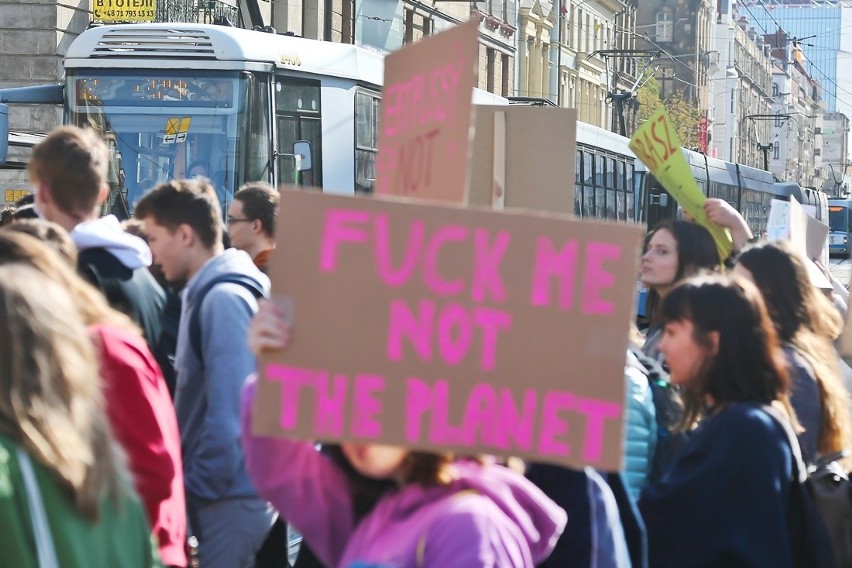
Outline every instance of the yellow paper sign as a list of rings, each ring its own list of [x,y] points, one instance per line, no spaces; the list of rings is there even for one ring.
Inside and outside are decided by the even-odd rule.
[[[660,183],[695,221],[709,230],[715,241],[721,260],[727,258],[733,250],[733,242],[728,229],[710,221],[703,208],[706,198],[692,176],[691,170],[681,149],[681,142],[670,122],[665,109],[662,108],[655,113],[636,131],[629,144],[630,148]]]
[[[92,0],[91,7],[94,21],[109,22],[128,22],[153,21],[156,17],[156,12],[157,4],[156,0]]]

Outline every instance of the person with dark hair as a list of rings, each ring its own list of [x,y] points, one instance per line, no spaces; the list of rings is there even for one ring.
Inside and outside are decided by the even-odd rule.
[[[707,229],[695,223],[684,221],[665,221],[653,229],[646,237],[642,260],[641,275],[642,284],[649,288],[646,307],[651,323],[642,350],[651,357],[661,361],[657,345],[661,337],[658,309],[661,301],[672,288],[682,279],[695,274],[702,270],[715,270],[720,266],[720,260],[714,240]]]
[[[257,297],[269,293],[270,280],[256,268],[247,253],[233,249],[224,250],[222,243],[222,214],[214,190],[205,178],[192,180],[175,180],[158,185],[143,197],[136,206],[135,217],[141,220],[156,262],[161,266],[164,277],[171,282],[185,282],[175,364],[177,381],[174,401],[181,435],[187,505],[191,532],[199,541],[198,549],[201,566],[209,568],[251,565],[274,520],[275,514],[257,494],[245,470],[244,455],[239,443],[239,397],[244,378],[254,371],[255,360],[246,343],[247,330],[252,316],[257,310]]]
[[[658,567],[739,566],[784,568],[792,565],[791,527],[794,456],[783,424],[766,409],[771,404],[788,417],[794,427],[797,423],[787,397],[789,381],[776,333],[759,291],[750,282],[716,275],[689,278],[667,293],[658,314],[664,331],[659,347],[668,362],[672,382],[680,386],[686,403],[680,429],[696,428],[687,444],[660,481],[648,486],[638,502],[648,533],[650,566]]]
[[[395,487],[382,493],[374,507],[359,520],[356,511],[361,497],[342,468],[316,451],[312,443],[252,434],[251,419],[256,383],[252,377],[242,393],[242,440],[246,455],[246,467],[257,488],[296,527],[325,566],[416,566],[424,568],[506,566],[534,566],[547,559],[566,523],[566,513],[524,477],[504,467],[475,460],[456,460],[451,454],[414,451],[404,447],[342,442],[341,452],[356,471],[366,477],[392,481]],[[270,302],[264,301],[250,328],[249,343],[255,354],[287,348],[290,333],[282,312]]]
[[[244,185],[238,190],[228,210],[226,221],[232,246],[238,249],[246,251],[252,258],[256,266],[262,270],[266,269],[270,255],[275,246],[275,227],[279,197],[278,192],[268,184],[260,182],[254,182]]]
[[[744,249],[736,261],[734,273],[753,282],[762,293],[769,313],[782,344],[793,383],[791,401],[804,430],[799,436],[806,459],[814,461],[818,456],[832,454],[847,448],[852,441],[852,425],[850,421],[850,401],[840,376],[839,359],[832,343],[843,331],[843,321],[831,302],[810,283],[804,257],[794,252],[789,244],[776,241],[756,244]]]

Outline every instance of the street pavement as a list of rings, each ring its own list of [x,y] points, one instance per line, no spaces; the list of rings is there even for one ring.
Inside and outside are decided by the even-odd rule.
[[[850,276],[852,276],[852,262],[847,258],[831,258],[829,269],[833,277],[848,287],[850,280]]]

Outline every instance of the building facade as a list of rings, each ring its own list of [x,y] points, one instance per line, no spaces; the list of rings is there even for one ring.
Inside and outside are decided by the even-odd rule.
[[[768,150],[773,135],[772,60],[770,48],[745,17],[737,17],[735,10],[717,12],[713,29],[714,42],[711,57],[712,76],[708,79],[707,111],[710,139],[708,154],[725,160],[759,168],[768,168]]]
[[[830,196],[841,197],[849,188],[849,179],[852,174],[849,170],[848,153],[848,136],[850,128],[850,119],[842,113],[834,112],[823,115],[822,138],[822,162],[825,175],[824,179],[823,188]]]

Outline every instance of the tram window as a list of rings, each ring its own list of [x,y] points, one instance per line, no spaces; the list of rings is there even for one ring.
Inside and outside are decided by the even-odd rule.
[[[601,156],[595,156],[594,161],[594,170],[595,174],[594,179],[594,185],[598,187],[604,186],[604,166],[605,158]]]
[[[276,104],[276,115],[278,128],[279,182],[309,186],[322,187],[322,153],[320,81],[297,79],[289,77],[277,77],[275,86]],[[294,142],[304,140],[311,143],[312,161],[312,169],[297,174],[295,164],[295,159],[292,155]]]
[[[631,192],[626,192],[626,217],[628,221],[635,221],[634,206],[635,206],[634,199],[634,194]]]
[[[582,190],[583,176],[583,153],[580,149],[576,151],[575,174],[574,203],[575,201],[574,212],[578,217],[582,217]]]
[[[583,152],[583,179],[584,183],[583,188],[582,204],[583,210],[583,217],[594,217],[594,173],[593,165],[594,159],[591,153]]]
[[[616,188],[615,177],[615,160],[611,158],[605,158],[605,184],[607,188]]]
[[[576,161],[575,181],[578,185],[582,183],[583,177],[583,153],[581,150],[577,150],[576,155]]]
[[[623,190],[627,188],[625,177],[625,163],[620,160],[616,162],[616,182],[615,187],[620,190]]]
[[[258,76],[252,84],[252,90],[250,95],[252,99],[251,108],[252,112],[249,120],[248,153],[248,171],[244,179],[251,181],[269,181],[272,169],[270,161],[271,139],[271,129],[269,121],[269,81]]]
[[[615,219],[619,218],[618,212],[619,210],[617,202],[616,194],[616,190],[609,188],[607,188],[606,210],[604,216],[605,218],[610,219]]]
[[[377,94],[358,90],[355,101],[356,107],[355,111],[356,121],[355,158],[355,193],[373,193],[375,179],[375,167],[377,152],[379,105],[380,100]]]

